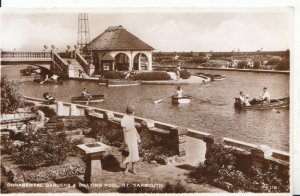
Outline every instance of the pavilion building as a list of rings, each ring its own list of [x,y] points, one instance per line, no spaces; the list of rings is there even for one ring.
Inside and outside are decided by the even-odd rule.
[[[89,49],[92,53],[93,63],[95,66],[95,74],[99,74],[105,71],[110,70],[145,70],[152,71],[152,52],[154,48],[144,42],[134,35],[129,32],[123,27],[121,26],[112,26],[108,28],[101,34],[90,42],[88,45]]]

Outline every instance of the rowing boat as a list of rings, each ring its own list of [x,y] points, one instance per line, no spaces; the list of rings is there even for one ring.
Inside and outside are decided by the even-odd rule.
[[[191,99],[191,98],[187,96],[179,97],[178,98],[175,94],[175,96],[172,96],[172,103],[175,104],[189,104]]]
[[[249,106],[248,106],[241,104],[239,98],[236,97],[235,100],[234,107],[237,109],[255,109],[262,110],[273,109],[287,107],[289,106],[289,97],[278,99],[274,99],[270,100],[270,103],[264,101],[261,103],[253,104]]]
[[[63,84],[63,80],[55,80],[51,79],[45,80],[39,75],[37,76],[35,76],[33,80],[34,82],[42,84],[61,84],[61,85]]]
[[[118,79],[112,80],[105,79],[101,79],[98,84],[101,85],[103,85],[109,87],[119,87],[132,86],[136,86],[142,84],[138,81],[128,80],[122,80]]]
[[[211,78],[211,81],[223,80],[226,79],[226,75],[212,74],[200,73],[196,73],[193,75],[200,76],[205,76]]]
[[[91,103],[100,102],[104,101],[104,95],[91,95],[91,98],[85,97],[79,96],[81,97],[72,97],[71,101],[74,103],[84,103],[88,102]]]

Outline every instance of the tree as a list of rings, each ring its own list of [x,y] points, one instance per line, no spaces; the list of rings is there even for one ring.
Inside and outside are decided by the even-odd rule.
[[[269,61],[268,60],[267,65],[278,65],[282,60],[282,58],[278,56],[274,56],[272,57],[271,57]]]
[[[25,102],[25,100],[22,95],[19,91],[19,84],[14,81],[8,81],[7,77],[3,76],[5,77],[1,77],[1,113],[9,113],[13,112],[19,108],[24,106]]]
[[[237,68],[240,69],[245,69],[247,66],[247,61],[240,61],[239,63],[238,61]]]
[[[253,68],[256,69],[260,69],[260,62],[259,61],[255,61],[254,64]]]

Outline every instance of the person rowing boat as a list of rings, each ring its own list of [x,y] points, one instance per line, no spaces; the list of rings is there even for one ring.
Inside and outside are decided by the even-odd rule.
[[[87,98],[89,99],[87,100],[92,99],[92,97],[90,93],[88,92],[86,88],[84,88],[82,92],[82,97]]]
[[[256,104],[267,102],[269,104],[271,99],[270,95],[267,91],[267,87],[264,87],[263,89],[263,93],[252,100],[250,102],[251,105]]]
[[[178,98],[184,97],[183,96],[183,90],[179,85],[176,90],[176,95],[174,95]]]

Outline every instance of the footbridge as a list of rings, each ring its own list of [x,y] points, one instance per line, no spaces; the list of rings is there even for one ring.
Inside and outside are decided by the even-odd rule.
[[[9,65],[30,64],[30,65],[42,67],[46,69],[50,69],[51,72],[60,76],[63,78],[67,78],[68,76],[68,63],[63,59],[56,53],[52,51],[35,52],[31,52],[9,51],[1,51],[1,57],[0,59],[1,65]]]

